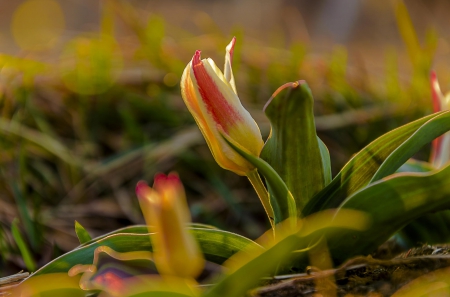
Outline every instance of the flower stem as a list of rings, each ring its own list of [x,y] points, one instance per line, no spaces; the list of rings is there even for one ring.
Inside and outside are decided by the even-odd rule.
[[[270,203],[269,196],[269,194],[264,185],[256,169],[247,173],[247,176],[249,180],[256,192],[262,204],[269,219],[272,229],[274,229],[274,215],[272,207]]]

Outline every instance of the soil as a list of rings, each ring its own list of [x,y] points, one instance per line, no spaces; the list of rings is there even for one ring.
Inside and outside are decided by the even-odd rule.
[[[450,270],[450,245],[432,246],[428,245],[411,249],[391,259],[386,259],[396,247],[384,246],[373,255],[365,257],[358,257],[348,261],[336,269],[321,271],[315,271],[309,266],[306,273],[287,276],[279,276],[272,279],[270,284],[253,290],[249,295],[257,297],[328,296],[392,296],[395,292],[397,296],[407,296],[416,289],[418,281],[425,285],[427,281],[431,289],[432,283],[440,280],[435,278],[438,272],[448,275]],[[443,271],[447,266],[449,269]]]

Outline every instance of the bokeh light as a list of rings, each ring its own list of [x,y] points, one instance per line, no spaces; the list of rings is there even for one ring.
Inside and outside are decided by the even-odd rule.
[[[81,37],[73,40],[66,46],[61,58],[61,70],[62,78],[66,86],[71,90],[77,93],[87,95],[98,94],[104,92],[113,85],[116,79],[116,75],[122,66],[122,59],[116,43],[111,37],[104,36],[100,38],[95,38]]]
[[[29,0],[22,3],[16,10],[13,16],[11,26],[11,30],[15,41],[20,48],[24,50],[44,50],[50,48],[55,45],[56,42],[63,32],[65,27],[65,21],[63,12],[58,2],[53,0]]]

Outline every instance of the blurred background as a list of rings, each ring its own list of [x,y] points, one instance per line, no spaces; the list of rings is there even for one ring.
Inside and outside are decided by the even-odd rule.
[[[237,39],[233,67],[239,96],[259,125],[265,139],[271,129],[261,109],[272,93],[283,83],[303,79],[308,82],[315,97],[316,124],[319,135],[330,149],[334,175],[352,155],[378,136],[394,128],[432,112],[428,73],[433,69],[437,72],[443,91],[450,90],[448,13],[450,2],[443,0],[390,1],[330,0],[254,0],[236,1],[176,0],[169,1],[13,0],[0,3],[0,277],[23,270],[32,271],[79,244],[74,229],[74,220],[80,222],[94,237],[125,226],[144,222],[134,192],[137,181],[146,180],[151,184],[155,173],[177,171],[185,185],[193,220],[256,238],[269,228],[262,206],[246,179],[223,170],[215,163],[207,146],[181,98],[179,84],[182,72],[195,50],[200,49],[204,58],[212,57],[220,67],[224,61],[225,47],[235,35]],[[427,161],[430,147],[425,147],[416,157]]]

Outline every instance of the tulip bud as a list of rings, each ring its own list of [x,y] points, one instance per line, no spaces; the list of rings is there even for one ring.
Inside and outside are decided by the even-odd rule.
[[[260,131],[256,123],[248,112],[242,105],[237,95],[231,66],[235,37],[226,48],[224,73],[222,73],[210,58],[201,60],[200,51],[196,51],[191,61],[185,68],[181,81],[181,89],[183,100],[196,121],[217,163],[225,169],[231,170],[239,175],[245,175],[256,168],[237,153],[224,141],[223,136],[235,143],[254,156],[259,156],[263,143]]]
[[[450,159],[450,133],[448,132],[434,140],[432,144],[432,149],[431,154],[430,161],[435,168],[442,168]],[[432,72],[430,77],[431,81],[431,86],[434,112],[442,111],[446,110],[450,110],[450,93],[448,93],[444,96],[441,91],[437,78],[436,73]]]
[[[149,187],[146,183],[142,181],[137,184],[136,191],[142,211],[150,232],[154,255],[154,260],[157,268],[160,274],[171,275],[188,278],[192,277],[194,278],[200,274],[204,266],[204,259],[202,253],[196,240],[193,236],[187,229],[187,225],[190,221],[190,215],[183,187],[177,175],[172,173],[167,176],[163,174],[156,175],[153,188]]]

